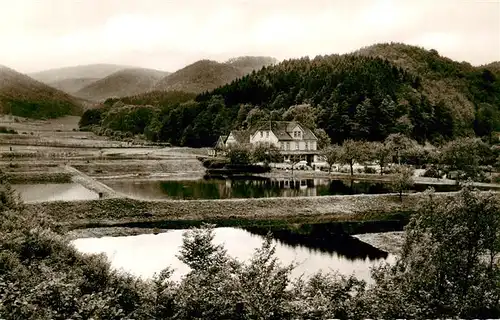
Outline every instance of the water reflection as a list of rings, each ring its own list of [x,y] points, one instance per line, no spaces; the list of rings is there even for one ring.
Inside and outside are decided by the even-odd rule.
[[[16,184],[12,185],[13,189],[20,194],[21,199],[25,202],[56,201],[61,200],[65,201],[98,199],[99,197],[97,193],[88,189],[77,183],[44,183],[42,184]]]
[[[166,198],[179,199],[213,199],[281,197],[314,196],[339,195],[368,194],[383,194],[392,192],[390,184],[381,182],[358,181],[352,180],[308,179],[284,179],[250,178],[246,177],[242,179],[211,179],[189,180],[152,181],[110,180],[103,182],[117,191],[136,197],[147,199],[162,199]],[[435,190],[439,192],[460,190],[458,186],[451,186],[435,185]],[[418,184],[414,186],[413,191],[424,191],[431,185]]]
[[[317,246],[319,239],[298,245],[303,238],[295,238],[295,242],[282,235],[276,235],[276,254],[282,264],[297,263],[297,268],[293,271],[292,276],[297,277],[302,275],[309,276],[320,271],[328,272],[335,271],[345,275],[353,274],[360,278],[370,281],[370,267],[378,264],[385,260],[390,262],[394,260],[394,256],[387,254],[368,245],[360,245],[358,240],[351,238],[338,241],[333,238],[325,239],[325,245]],[[178,280],[189,271],[188,267],[181,262],[176,256],[182,243],[182,233],[186,230],[172,230],[156,235],[148,234],[136,236],[76,239],[73,243],[81,252],[94,253],[104,252],[109,257],[114,268],[120,269],[141,277],[147,278],[169,266],[175,269],[173,279]],[[241,261],[249,261],[255,249],[261,246],[263,239],[254,229],[252,233],[242,229],[232,228],[216,228],[214,243],[224,245],[229,255]],[[349,248],[354,248],[352,252],[348,254]],[[338,251],[342,246],[346,247]],[[336,244],[326,244],[330,242]]]
[[[366,259],[373,260],[385,259],[389,254],[355,238],[331,229],[332,225],[326,224],[319,224],[317,225],[306,225],[303,230],[293,230],[285,228],[245,227],[245,230],[258,235],[265,236],[268,232],[282,245],[287,245],[293,247],[303,247],[313,251],[328,254],[335,254],[350,260]]]

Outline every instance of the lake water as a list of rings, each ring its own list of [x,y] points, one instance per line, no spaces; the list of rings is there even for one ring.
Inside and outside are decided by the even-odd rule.
[[[87,200],[98,199],[99,197],[97,193],[88,189],[77,183],[45,183],[43,184],[16,184],[12,185],[13,189],[20,194],[22,200],[25,202],[55,201],[62,200],[66,201],[75,200]]]
[[[107,180],[102,182],[119,192],[135,197],[145,199],[210,199],[243,198],[282,197],[338,195],[367,194],[382,194],[391,192],[391,186],[387,183],[360,181],[320,179],[271,179],[262,178],[258,179],[237,179],[233,180],[215,179],[185,180],[153,181],[144,180],[140,181],[128,180]],[[452,186],[434,185],[436,192],[453,191],[459,190],[459,186]],[[419,184],[414,186],[412,191],[425,191],[430,185]]]
[[[362,279],[370,281],[370,267],[379,264],[384,261],[393,262],[395,257],[356,239],[351,237],[333,237],[319,241],[302,244],[290,240],[293,236],[283,236],[286,232],[282,232],[282,237],[275,237],[276,251],[277,256],[284,265],[294,262],[299,263],[292,274],[293,278],[302,275],[309,276],[320,271],[328,272],[335,271],[345,275],[353,274]],[[166,233],[119,237],[86,238],[74,240],[73,243],[78,250],[85,253],[105,253],[109,258],[113,267],[143,278],[149,278],[169,265],[175,269],[173,280],[179,280],[184,275],[189,272],[189,268],[176,257],[182,243],[182,235],[185,230],[171,230]],[[263,239],[261,235],[237,228],[216,228],[214,243],[223,244],[229,255],[241,261],[248,261],[256,248],[261,246]]]

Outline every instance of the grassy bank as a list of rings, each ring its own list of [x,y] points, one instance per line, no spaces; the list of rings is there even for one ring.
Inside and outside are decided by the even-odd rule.
[[[94,238],[107,237],[130,236],[145,234],[156,234],[166,232],[173,229],[188,229],[194,227],[200,227],[205,223],[215,224],[218,227],[230,227],[241,228],[255,232],[257,230],[262,231],[261,235],[265,235],[269,231],[273,232],[280,231],[287,231],[307,236],[309,233],[311,226],[319,226],[323,225],[327,226],[330,232],[337,235],[358,235],[397,232],[402,231],[409,218],[409,213],[401,214],[388,215],[384,220],[354,221],[342,221],[313,224],[297,222],[293,222],[285,220],[247,220],[239,219],[217,220],[208,220],[203,222],[198,220],[178,220],[151,222],[127,223],[110,227],[96,226],[86,225],[85,228],[73,229],[65,233],[65,237],[71,240],[79,238]]]
[[[421,194],[406,195],[402,203],[396,195],[368,195],[280,198],[205,200],[178,200],[148,201],[126,198],[113,198],[97,200],[79,201],[63,201],[27,204],[27,209],[36,212],[41,212],[50,216],[60,225],[70,228],[101,227],[117,226],[126,227],[156,227],[160,228],[185,227],[195,225],[202,222],[212,222],[222,226],[235,226],[254,225],[260,222],[265,224],[315,223],[341,221],[400,220],[416,210],[417,204],[422,198]],[[449,197],[451,193],[446,194],[435,194],[434,197]]]
[[[39,172],[33,171],[31,172],[10,172],[6,173],[6,177],[11,184],[31,184],[54,183],[71,183],[73,174],[66,172]]]

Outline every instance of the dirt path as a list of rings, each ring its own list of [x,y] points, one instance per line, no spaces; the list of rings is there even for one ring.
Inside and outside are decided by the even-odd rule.
[[[373,246],[374,247],[389,253],[398,255],[401,252],[404,240],[404,231],[399,231],[397,232],[393,232],[373,233],[353,235],[353,237],[357,238],[362,241]]]
[[[99,194],[102,194],[102,198],[122,198],[126,196],[114,190],[102,183],[90,177],[76,169],[67,165],[63,167],[67,172],[72,174],[72,181],[80,184],[86,188],[95,192]]]

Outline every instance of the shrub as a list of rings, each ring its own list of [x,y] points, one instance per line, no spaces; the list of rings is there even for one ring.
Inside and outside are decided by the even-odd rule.
[[[244,148],[233,148],[227,152],[227,156],[231,164],[249,164],[251,159],[251,155],[250,151]]]
[[[410,223],[406,226],[402,255],[395,264],[382,266],[373,272],[375,283],[366,298],[366,303],[370,304],[372,315],[381,318],[421,318],[480,318],[484,319],[500,317],[500,288],[498,284],[500,269],[494,258],[498,254],[500,237],[500,199],[492,193],[482,194],[473,190],[468,186],[450,199],[434,200],[433,193],[428,193],[421,207],[411,217]]]
[[[401,201],[404,199],[402,197],[403,193],[413,186],[414,182],[413,179],[413,175],[414,169],[408,166],[402,165],[396,167],[396,172],[392,180],[392,186],[393,191],[398,193]]]
[[[496,175],[492,177],[492,183],[498,183],[496,184],[500,183],[500,175]]]
[[[78,124],[80,128],[85,127],[96,125],[100,125],[102,118],[103,109],[99,109],[95,108],[97,109],[89,109],[85,111],[80,119],[79,124]]]
[[[437,178],[441,178],[442,176],[442,175],[439,169],[435,166],[431,166],[424,172],[423,177]]]
[[[7,128],[3,126],[0,126],[0,133],[11,134],[18,134],[18,132],[16,130]]]
[[[370,174],[374,174],[378,172],[377,171],[375,168],[366,166],[364,168],[364,173]]]

